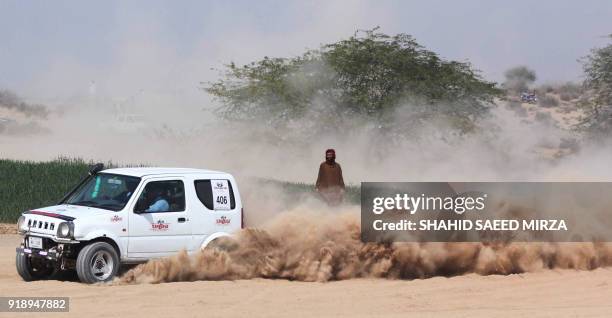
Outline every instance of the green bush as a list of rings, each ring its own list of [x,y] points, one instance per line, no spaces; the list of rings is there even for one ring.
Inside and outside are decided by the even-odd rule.
[[[568,82],[561,85],[556,89],[559,93],[562,100],[567,101],[579,98],[584,92],[584,87],[580,84],[574,83],[572,82]]]
[[[61,158],[53,161],[45,162],[19,161],[0,159],[0,222],[15,222],[21,213],[27,210],[43,206],[51,205],[59,201],[88,171],[88,163],[79,159],[69,159]]]
[[[314,185],[312,184],[295,182],[290,182],[268,179],[258,179],[257,181],[261,182],[264,184],[270,184],[278,186],[283,189],[284,193],[287,197],[287,201],[297,202],[303,194],[310,194],[314,193]],[[349,186],[351,185],[345,187],[345,202],[351,204],[360,204],[360,186]]]
[[[551,94],[545,94],[541,96],[538,96],[538,104],[541,106],[546,108],[555,107],[559,105],[559,101],[556,96],[555,96]]]

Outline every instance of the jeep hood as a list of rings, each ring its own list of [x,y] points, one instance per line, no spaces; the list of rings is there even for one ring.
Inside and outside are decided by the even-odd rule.
[[[69,221],[79,218],[96,216],[111,213],[117,213],[114,211],[91,207],[73,205],[63,204],[62,205],[58,205],[41,208],[34,209],[26,212],[24,214],[44,215],[50,217],[64,220]]]

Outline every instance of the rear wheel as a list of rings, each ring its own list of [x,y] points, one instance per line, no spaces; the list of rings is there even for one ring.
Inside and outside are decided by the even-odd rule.
[[[36,259],[29,256],[24,253],[17,252],[16,257],[16,268],[18,273],[24,281],[32,281],[51,278],[55,272],[55,266],[48,262],[43,259]]]
[[[203,249],[204,250],[212,250],[214,249],[220,251],[230,252],[238,248],[238,244],[236,240],[232,237],[228,236],[223,236],[215,239],[207,244]]]
[[[117,274],[119,267],[119,258],[115,249],[109,244],[105,242],[96,242],[84,247],[79,253],[77,258],[76,267],[77,274],[81,282],[91,284],[101,282],[107,282],[113,279]]]

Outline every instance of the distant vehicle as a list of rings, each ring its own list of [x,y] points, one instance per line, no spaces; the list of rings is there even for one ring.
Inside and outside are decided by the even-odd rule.
[[[521,102],[525,103],[536,104],[537,102],[537,97],[535,93],[523,92],[522,91],[520,98],[521,96]]]
[[[24,237],[21,246],[16,249],[16,269],[24,281],[50,278],[56,271],[75,269],[80,280],[85,283],[107,282],[113,279],[117,273],[121,264],[145,262],[150,259],[168,256],[185,249],[189,252],[199,251],[218,238],[228,236],[243,227],[242,203],[234,176],[227,173],[207,170],[180,168],[120,168],[103,170],[102,164],[97,164],[81,182],[56,205],[24,212],[18,221],[18,231]]]

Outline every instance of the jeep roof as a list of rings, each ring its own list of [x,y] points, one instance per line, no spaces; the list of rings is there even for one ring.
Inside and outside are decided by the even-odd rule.
[[[181,174],[200,174],[204,173],[211,174],[222,174],[223,172],[209,170],[188,168],[177,168],[155,167],[136,167],[134,168],[118,168],[106,169],[100,172],[103,173],[108,173],[140,177],[152,175],[158,175]]]

